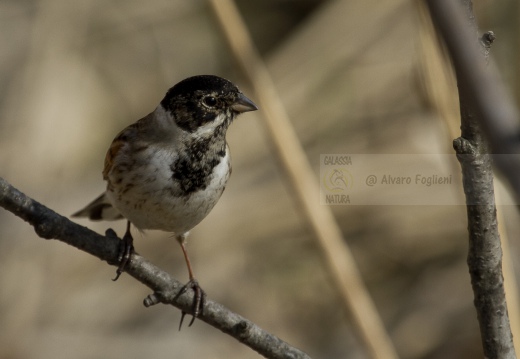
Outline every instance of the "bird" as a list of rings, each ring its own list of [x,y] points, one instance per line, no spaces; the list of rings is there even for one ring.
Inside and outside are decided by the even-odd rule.
[[[189,232],[207,216],[221,197],[231,173],[231,160],[229,147],[226,141],[227,129],[236,117],[245,112],[259,110],[254,102],[247,97],[230,81],[214,75],[197,75],[185,79],[171,87],[155,109],[150,113],[122,130],[113,140],[106,154],[102,174],[106,184],[106,190],[86,207],[74,213],[72,217],[86,217],[92,220],[108,220],[127,219],[126,231],[122,239],[118,257],[119,264],[114,281],[124,272],[134,250],[131,224],[140,231],[153,229],[173,233],[182,250],[190,279],[182,289],[181,293],[190,288],[194,290],[193,312],[190,327],[203,310],[205,294],[194,275],[186,246]],[[180,327],[186,313],[183,310]]]

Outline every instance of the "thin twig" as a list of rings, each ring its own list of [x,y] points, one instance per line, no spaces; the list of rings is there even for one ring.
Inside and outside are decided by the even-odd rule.
[[[491,153],[498,155],[494,157],[494,162],[505,176],[514,191],[517,201],[520,201],[520,155],[520,143],[519,139],[520,129],[520,116],[509,94],[501,82],[493,61],[482,61],[482,50],[480,46],[475,46],[475,32],[468,26],[461,26],[461,24],[468,24],[468,20],[464,15],[459,3],[451,0],[427,0],[432,18],[444,41],[450,54],[458,78],[462,80],[467,91],[467,101],[473,108],[488,140],[491,148]]]
[[[495,128],[478,118],[485,115],[482,111],[485,106],[478,103],[480,99],[473,97],[479,90],[471,87],[488,87],[490,83],[474,82],[468,79],[468,72],[456,67],[455,53],[470,49],[474,50],[472,62],[482,64],[471,67],[473,71],[487,71],[485,67],[488,62],[489,50],[493,37],[487,35],[479,42],[483,45],[478,49],[477,27],[470,0],[463,0],[466,17],[462,13],[462,8],[456,6],[445,8],[440,12],[442,0],[428,1],[432,18],[441,31],[454,61],[458,87],[461,118],[461,137],[454,140],[453,144],[462,169],[464,189],[466,196],[469,238],[468,265],[474,294],[474,301],[479,322],[485,358],[516,359],[512,338],[503,283],[502,268],[502,253],[497,223],[493,183],[492,163],[487,141],[484,135],[483,128],[492,142],[496,140],[497,133],[489,134]],[[466,42],[460,47],[450,46],[448,38],[457,37],[459,32],[468,36],[460,39]],[[450,32],[439,24],[445,24],[452,20],[457,20]],[[497,112],[486,114],[494,118],[504,114]],[[451,5],[454,1],[445,1]]]
[[[431,21],[426,4],[422,2],[416,2],[420,17],[421,28],[420,37],[422,74],[424,78],[428,99],[447,126],[448,130],[446,134],[449,139],[451,150],[453,138],[460,136],[460,113],[456,81],[450,59],[444,51]],[[520,325],[518,287],[513,266],[513,254],[509,248],[508,230],[504,224],[503,207],[499,205],[496,209],[497,213],[498,226],[503,252],[502,263],[506,296],[514,343],[515,347],[520,347]],[[489,37],[490,33],[486,33],[483,40],[485,55],[489,55],[489,51],[493,40]],[[498,190],[495,194],[497,203],[501,202],[500,197],[502,193]]]
[[[232,0],[210,0],[210,3],[220,25],[234,57],[252,86],[258,104],[264,117],[266,126],[278,157],[282,164],[295,195],[312,230],[324,254],[327,267],[339,291],[346,309],[351,313],[358,333],[371,358],[388,359],[399,358],[356,265],[353,256],[329,207],[321,205],[315,193],[319,190],[319,184],[293,128],[268,71],[258,52],[238,11]]]
[[[56,239],[80,249],[113,265],[117,265],[120,240],[112,230],[107,231],[107,236],[100,235],[85,227],[79,225],[62,216],[22,193],[0,177],[0,206],[13,213],[31,224],[39,236],[46,239]],[[267,358],[288,359],[311,359],[305,353],[291,346],[282,340],[262,329],[250,321],[229,310],[220,304],[206,299],[203,311],[199,319],[230,335]],[[172,278],[165,272],[137,254],[133,254],[130,262],[125,268],[125,272],[153,290],[154,294],[147,297],[144,301],[145,307],[159,303],[170,304],[188,313],[192,313],[193,291],[188,291],[184,294],[178,295],[183,284]]]

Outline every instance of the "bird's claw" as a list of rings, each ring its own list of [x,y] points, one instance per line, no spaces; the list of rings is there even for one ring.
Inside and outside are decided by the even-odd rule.
[[[116,271],[116,277],[111,280],[116,281],[124,271],[125,268],[130,261],[130,257],[134,251],[133,242],[133,238],[128,230],[123,237],[120,246],[119,250],[118,259],[119,265]]]
[[[190,288],[194,290],[193,309],[192,318],[188,326],[190,327],[198,316],[203,313],[203,308],[205,304],[206,293],[203,290],[198,283],[196,279],[192,278],[182,287],[177,296],[184,294]],[[187,312],[183,311],[181,313],[181,318],[179,326],[179,331],[181,330],[184,318]]]

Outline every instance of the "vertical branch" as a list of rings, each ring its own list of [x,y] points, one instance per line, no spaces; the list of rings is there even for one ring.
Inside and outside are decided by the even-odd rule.
[[[454,140],[453,144],[462,170],[464,190],[466,197],[469,239],[468,264],[474,295],[474,303],[477,311],[484,351],[486,358],[516,358],[512,338],[503,284],[502,267],[502,253],[497,223],[493,183],[492,163],[488,144],[481,126],[481,114],[472,94],[475,84],[468,81],[465,73],[455,66],[458,87],[461,119],[461,136]],[[461,10],[448,1],[433,0],[428,2],[432,18],[441,31],[445,40],[459,30],[451,28],[448,30],[442,26],[442,20],[446,21],[447,14],[452,16]],[[469,46],[478,46],[478,34],[471,0],[461,0],[466,16],[457,18],[455,22],[457,26],[471,29],[473,40],[468,35]],[[489,48],[495,36],[489,31],[480,40],[480,55],[477,51],[473,61],[488,62]],[[465,51],[447,44],[452,56],[454,51]],[[480,82],[479,86],[486,85]]]
[[[419,40],[421,75],[424,79],[427,98],[441,118],[447,128],[446,137],[449,141],[452,149],[453,138],[460,137],[460,112],[455,75],[449,58],[440,43],[427,9],[425,2],[416,2],[418,12],[420,19],[420,35]],[[508,232],[504,223],[503,209],[498,205],[497,212],[498,229],[502,247],[502,268],[509,316],[515,347],[520,347],[520,323],[518,287],[512,262],[514,258],[509,248]],[[492,39],[491,34],[486,33],[483,44],[488,57]],[[501,202],[500,197],[502,193],[499,191],[494,193],[497,204]],[[461,166],[454,163],[450,161],[450,165]],[[495,190],[498,188],[495,178]],[[459,177],[462,182],[462,174]]]
[[[448,50],[458,78],[468,85],[462,85],[466,94],[466,102],[471,104],[478,116],[475,120],[479,121],[494,154],[520,154],[520,141],[518,140],[520,131],[519,123],[520,115],[513,102],[510,95],[500,81],[499,76],[493,61],[482,61],[482,48],[475,46],[475,40],[476,34],[470,26],[464,26],[468,21],[458,3],[450,0],[427,0],[431,16],[445,43]],[[518,201],[520,201],[520,155],[494,156],[495,164],[507,179]]]

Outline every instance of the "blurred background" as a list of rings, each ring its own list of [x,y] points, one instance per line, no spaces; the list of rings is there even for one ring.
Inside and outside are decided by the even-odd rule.
[[[101,174],[105,152],[114,136],[124,127],[153,110],[169,87],[189,75],[214,74],[231,79],[248,95],[248,85],[237,68],[209,6],[203,1],[0,0],[0,175],[22,191],[65,216],[86,205],[105,189]],[[456,94],[451,87],[439,93],[447,98],[445,105],[434,92],[450,81],[430,61],[438,59],[431,31],[416,2],[400,0],[331,1],[305,0],[239,1],[238,6],[270,71],[317,176],[322,154],[452,154],[451,141],[457,134]],[[196,275],[211,299],[218,301],[316,358],[368,358],[324,266],[323,257],[297,206],[262,123],[261,110],[241,117],[227,132],[233,158],[233,175],[221,200],[211,214],[191,234],[189,246]],[[0,209],[0,358],[18,359],[35,358],[260,358],[257,353],[200,321],[178,333],[179,311],[169,306],[142,307],[142,299],[151,292],[126,274],[113,283],[115,268],[61,242],[40,240],[28,224]],[[388,331],[401,358],[483,358],[466,261],[467,240],[465,207],[426,205],[411,206],[336,206],[332,208]],[[474,1],[481,30],[493,30],[498,38],[491,50],[513,95],[519,98],[518,2]],[[179,245],[166,233],[151,231],[136,237],[136,250],[183,282],[188,278]],[[499,206],[503,238],[510,237],[506,258],[519,258],[517,207]],[[102,233],[110,226],[122,235],[125,222],[95,223],[80,219],[79,223]],[[498,196],[509,196],[497,180]],[[459,166],[455,161],[424,166]],[[517,319],[517,308],[509,308],[513,323]],[[463,201],[461,188],[456,194]]]

